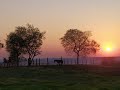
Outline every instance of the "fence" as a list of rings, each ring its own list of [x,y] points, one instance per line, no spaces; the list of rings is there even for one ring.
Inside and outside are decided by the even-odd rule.
[[[100,64],[109,65],[114,65],[112,64],[116,65],[120,65],[120,57],[82,57],[80,58],[79,59],[79,63],[77,64],[88,65],[102,65]],[[77,62],[76,58],[36,58],[38,59],[34,59],[31,64],[31,66],[35,66],[48,65],[57,65],[59,64],[53,61],[55,60],[62,60],[63,61],[63,65],[76,65],[77,63]],[[1,62],[0,65],[0,67],[8,67],[23,66],[28,66],[28,61],[26,60],[21,60],[20,59],[19,64],[15,63],[5,63]]]
[[[63,65],[76,65],[77,63],[77,62],[76,58],[36,58],[38,59],[34,59],[31,64],[31,66],[35,66],[48,65],[57,65],[59,64],[53,61],[55,60],[63,60]],[[118,60],[119,62],[120,58],[110,58],[106,57],[108,58],[104,57],[92,57],[84,58],[86,57],[82,57],[80,58],[79,59],[79,64],[88,65],[101,65],[103,61],[104,61],[108,62],[108,60],[110,64],[110,61],[116,60],[117,61]],[[18,65],[15,63],[5,63],[1,62],[0,65],[0,67],[14,67]],[[28,61],[27,60],[24,60],[20,61],[18,66],[28,66]]]

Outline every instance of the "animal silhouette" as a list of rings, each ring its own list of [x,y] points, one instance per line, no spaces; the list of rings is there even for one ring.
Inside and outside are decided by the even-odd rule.
[[[54,63],[57,63],[59,65],[63,65],[63,60],[54,60]]]

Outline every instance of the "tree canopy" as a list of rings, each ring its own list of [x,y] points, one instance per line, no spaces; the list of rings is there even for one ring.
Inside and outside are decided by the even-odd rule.
[[[28,54],[29,58],[28,60],[28,64],[30,65],[34,57],[38,55],[39,54],[40,54],[41,45],[43,44],[43,39],[45,38],[44,36],[45,32],[40,32],[40,30],[32,25],[28,24],[25,26],[20,26],[16,27],[15,31],[10,33],[7,37],[6,43],[7,47],[6,48],[9,53],[10,51],[10,55],[17,58],[18,59],[21,54]]]
[[[90,31],[84,31],[84,32],[77,29],[69,29],[71,30],[67,30],[67,31],[63,37],[61,39],[60,37],[61,43],[65,49],[66,52],[71,54],[74,53],[77,55],[77,64],[79,63],[78,60],[79,62],[79,57],[82,56],[87,56],[91,54],[95,54],[99,49],[100,45],[94,40],[91,40],[90,38],[92,35]]]

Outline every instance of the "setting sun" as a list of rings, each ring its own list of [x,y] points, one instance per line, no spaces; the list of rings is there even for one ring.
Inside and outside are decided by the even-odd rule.
[[[109,57],[113,56],[117,56],[118,51],[117,50],[117,46],[115,44],[117,43],[110,41],[112,42],[104,42],[101,44],[101,48],[100,52],[101,54],[99,55],[103,56],[108,57],[111,56]]]
[[[112,48],[108,47],[107,46],[106,51],[110,52],[112,50],[110,49]]]
[[[117,47],[113,41],[109,42],[111,41],[107,42],[103,42],[103,44],[101,45],[102,51],[103,54],[104,52],[104,55],[109,54],[109,55],[113,55],[115,53],[116,49],[116,47]]]

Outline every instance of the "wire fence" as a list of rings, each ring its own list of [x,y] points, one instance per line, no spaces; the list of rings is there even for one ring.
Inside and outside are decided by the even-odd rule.
[[[49,65],[58,65],[60,64],[54,61],[57,60],[62,60],[63,61],[62,65],[79,65],[77,64],[84,65],[102,65],[100,64],[108,65],[115,64],[115,62],[118,64],[118,62],[115,61],[118,61],[120,61],[120,58],[110,58],[112,57],[108,58],[107,56],[107,58],[105,57],[100,58],[102,57],[99,58],[97,57],[93,57],[85,58],[87,57],[83,57],[79,58],[79,63],[77,63],[77,59],[75,58],[37,58],[33,60],[30,66],[34,66],[38,67],[36,66]],[[18,64],[16,63],[6,63],[2,62],[0,63],[0,67],[20,67],[24,66],[22,67],[28,66],[28,60],[20,60]],[[119,64],[120,66],[120,63]]]

